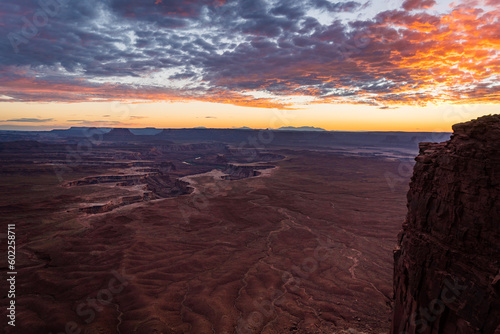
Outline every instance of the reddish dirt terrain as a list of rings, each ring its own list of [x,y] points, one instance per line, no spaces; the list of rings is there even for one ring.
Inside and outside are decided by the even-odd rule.
[[[100,184],[68,187],[58,180],[52,170],[34,166],[20,172],[13,168],[1,178],[2,193],[0,211],[7,221],[16,223],[17,251],[16,328],[2,324],[5,333],[123,333],[198,333],[387,333],[390,327],[393,262],[393,249],[406,212],[406,181],[390,186],[383,175],[387,172],[396,173],[401,162],[382,158],[349,157],[324,151],[279,150],[275,152],[287,158],[271,164],[277,168],[263,170],[260,176],[233,180],[217,177],[217,173],[189,176],[193,192],[181,196],[128,203],[100,213],[85,212],[79,209],[98,198],[105,202],[114,196],[124,195],[125,190]],[[94,169],[90,171],[74,170],[65,175],[66,180],[77,180],[107,172]],[[8,290],[2,279],[2,294]]]

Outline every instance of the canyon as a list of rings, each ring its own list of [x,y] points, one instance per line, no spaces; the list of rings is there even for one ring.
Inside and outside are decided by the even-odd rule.
[[[439,333],[495,333],[498,323],[498,223],[498,155],[497,118],[487,118],[475,123],[455,126],[452,141],[446,133],[357,133],[202,129],[122,129],[76,128],[36,133],[0,133],[0,188],[0,212],[6,223],[16,224],[18,276],[16,280],[17,328],[3,327],[4,333],[58,333],[70,330],[81,333],[224,333],[322,333],[326,334]],[[0,289],[7,291],[3,280]]]
[[[147,136],[120,130],[109,135],[95,128],[65,132],[31,134],[29,140],[18,141],[20,134],[14,136],[15,140],[0,142],[0,188],[0,211],[5,222],[16,224],[17,251],[16,312],[18,321],[15,330],[9,326],[2,328],[6,333],[59,333],[67,331],[86,333],[326,333],[387,333],[390,328],[392,288],[392,250],[405,213],[405,192],[417,144],[411,141],[415,134],[404,134],[397,145],[374,146],[375,138],[386,138],[387,134],[377,134],[362,145],[350,148],[340,138],[336,145],[325,146],[316,133],[276,133],[277,142],[255,143],[261,132],[244,130],[230,141],[233,131],[165,131],[172,136],[218,136],[227,142],[207,140],[189,142],[167,137],[161,132]],[[280,137],[294,139],[287,147]],[[236,141],[250,135],[244,142]]]

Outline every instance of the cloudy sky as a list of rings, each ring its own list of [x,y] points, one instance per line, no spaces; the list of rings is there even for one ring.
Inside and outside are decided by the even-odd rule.
[[[452,123],[491,113],[498,112],[500,84],[500,0],[455,1],[415,0],[121,0],[1,0],[0,5],[0,128],[46,128],[93,125],[141,127],[146,126],[169,127],[270,127],[307,125],[340,130],[448,130]]]

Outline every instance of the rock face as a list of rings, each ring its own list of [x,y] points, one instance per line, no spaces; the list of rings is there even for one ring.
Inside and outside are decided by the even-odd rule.
[[[395,301],[391,334],[427,333],[462,334],[473,333],[500,334],[500,115],[485,116],[469,122],[453,125],[454,133],[449,141],[442,143],[421,143],[408,194],[408,211],[394,256],[395,261],[394,276],[394,293]]]

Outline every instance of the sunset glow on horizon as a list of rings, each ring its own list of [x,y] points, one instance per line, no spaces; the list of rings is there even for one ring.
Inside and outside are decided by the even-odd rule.
[[[284,126],[315,126],[329,130],[364,131],[450,131],[452,124],[488,114],[497,113],[500,100],[500,2],[496,0],[465,1],[395,0],[370,2],[314,0],[287,1],[277,0],[165,0],[161,1],[113,0],[71,3],[66,0],[45,0],[38,5],[28,0],[0,2],[0,83],[0,129],[48,129],[78,126],[182,128],[187,127],[237,128],[245,126],[255,128],[278,128]]]

